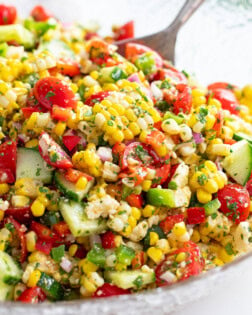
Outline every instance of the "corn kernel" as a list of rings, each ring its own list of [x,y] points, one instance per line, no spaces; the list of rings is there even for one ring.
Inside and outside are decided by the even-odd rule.
[[[131,209],[131,213],[136,220],[139,220],[141,217],[141,210],[135,207],[132,207]]]
[[[128,218],[128,222],[132,229],[133,228],[136,226],[137,222],[134,216],[130,215]]]
[[[199,202],[204,204],[212,200],[212,194],[203,190],[204,189],[198,189],[197,192],[197,198]]]
[[[122,131],[121,130],[117,130],[115,133],[114,132],[112,136],[113,138],[116,142],[122,142],[124,139],[124,135]]]
[[[180,263],[186,259],[186,253],[184,252],[179,253],[176,257],[176,262]]]
[[[34,252],[35,250],[36,240],[37,236],[36,238],[36,233],[33,231],[31,231],[25,234],[26,241],[26,245],[27,249],[29,252]]]
[[[214,98],[209,98],[208,103],[210,105],[212,105],[218,108],[219,110],[222,106],[219,100],[218,100]]]
[[[150,217],[155,213],[156,209],[154,206],[150,205],[146,205],[144,209],[143,210],[143,216],[146,217]]]
[[[128,236],[130,235],[132,231],[132,227],[129,225],[125,227],[122,233],[123,235],[127,237]]]
[[[205,126],[206,130],[212,129],[216,121],[216,120],[215,116],[214,116],[210,114],[208,116],[207,114]]]
[[[198,243],[200,240],[200,233],[198,232],[199,231],[194,229],[192,235],[191,236],[191,240],[196,243]]]
[[[118,115],[124,115],[125,111],[124,105],[123,107],[121,104],[115,103],[111,106],[120,114]]]
[[[86,258],[81,260],[80,260],[78,264],[79,266],[85,274],[89,274],[90,272],[94,272],[98,270],[99,267],[91,262],[87,259]]]
[[[61,136],[62,136],[65,131],[66,127],[66,123],[62,122],[58,122],[54,128],[53,130],[56,135],[60,137]]]
[[[88,292],[93,293],[95,292],[97,288],[96,287],[88,278],[84,276],[82,282],[83,280],[83,285]]]
[[[0,222],[4,219],[4,215],[6,213],[2,210],[0,210]]]
[[[155,263],[159,263],[163,258],[163,253],[161,249],[153,247],[151,247],[147,250],[147,254]]]
[[[8,184],[4,183],[3,183],[1,184],[0,185],[0,195],[2,195],[6,194],[9,190],[10,188]]]
[[[123,132],[125,140],[130,140],[134,139],[134,135],[130,129],[125,129]]]
[[[209,179],[204,186],[204,191],[205,189],[208,193],[212,194],[217,192],[218,190],[218,185],[213,179]]]
[[[193,99],[193,106],[199,107],[198,106],[206,104],[206,97],[204,96],[198,96],[194,98]]]
[[[178,236],[178,237],[183,235],[187,232],[186,227],[184,222],[179,222],[181,223],[176,223],[172,229],[172,233],[177,236]]]
[[[32,213],[35,217],[39,217],[43,215],[45,211],[45,205],[38,200],[36,199],[33,203],[31,207],[31,211]]]
[[[99,76],[99,72],[97,71],[92,71],[90,74],[91,77],[95,80],[97,80]]]
[[[115,246],[118,247],[122,244],[122,236],[118,235],[116,235],[114,240],[115,242]]]
[[[225,248],[221,248],[220,252],[219,253],[219,257],[224,263],[228,263],[232,261],[234,259],[234,255],[230,255],[227,253]]]
[[[130,120],[128,121],[135,122],[137,119],[137,117],[132,109],[127,109],[125,112],[125,116]]]
[[[223,266],[224,264],[224,263],[221,259],[217,258],[215,258],[214,257],[213,262],[216,266]]]
[[[76,186],[76,188],[80,190],[84,190],[86,188],[88,181],[86,177],[83,176],[79,178],[75,186]]]
[[[115,266],[115,269],[118,271],[122,271],[127,269],[127,265],[121,263],[117,263]]]
[[[151,246],[156,244],[159,239],[159,237],[157,233],[155,232],[150,232],[150,244]]]
[[[207,169],[208,169],[212,172],[217,172],[217,168],[215,163],[209,160],[206,160],[204,164]]]
[[[38,146],[38,140],[37,139],[33,139],[31,140],[27,142],[26,141],[25,147],[28,148],[34,148]]]
[[[161,157],[163,157],[167,155],[167,148],[165,144],[161,144],[163,145],[155,146],[154,148],[155,152]]]
[[[76,244],[74,244],[69,247],[68,252],[71,257],[75,256],[76,253],[78,249],[78,245]]]
[[[138,135],[140,133],[140,129],[137,123],[136,122],[132,122],[129,124],[129,128],[132,132],[134,136]]]
[[[112,115],[116,117],[116,116],[120,116],[119,115],[115,108],[111,107],[108,109],[108,112]]]
[[[27,284],[28,287],[35,287],[37,284],[41,276],[41,272],[40,271],[36,269],[37,270],[35,270],[30,274]]]
[[[147,192],[151,187],[152,183],[152,181],[150,180],[144,180],[142,184],[142,187],[143,191]]]
[[[103,90],[108,91],[119,91],[119,89],[115,84],[111,83],[105,83],[103,86]]]

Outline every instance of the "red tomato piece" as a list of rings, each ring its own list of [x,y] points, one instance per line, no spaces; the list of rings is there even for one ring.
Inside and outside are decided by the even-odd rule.
[[[246,188],[250,196],[252,196],[252,178],[250,179],[249,180],[246,184]]]
[[[216,131],[216,135],[218,138],[221,134],[222,127],[224,122],[224,115],[222,110],[218,111],[218,112],[216,116],[216,121],[213,127],[213,131],[214,130]]]
[[[46,296],[42,290],[41,288],[37,287],[31,287],[33,288],[29,288],[23,291],[17,300],[18,301],[24,303],[28,303],[35,304],[39,302],[43,302],[46,298]]]
[[[13,175],[16,173],[16,169],[17,151],[17,145],[16,141],[15,141],[10,140],[6,141],[0,145],[0,169],[8,169],[11,171]]]
[[[32,221],[31,224],[30,229],[35,232],[40,239],[48,241],[52,240],[52,239],[54,235],[52,231],[47,227],[46,226],[35,221]]]
[[[122,165],[123,155],[124,152],[126,148],[126,145],[123,143],[117,143],[113,146],[112,151],[113,157],[117,160],[119,165],[121,166]]]
[[[69,59],[61,59],[57,62],[57,66],[56,66],[59,72],[64,75],[72,77],[80,74],[80,69],[79,65],[76,61]]]
[[[237,224],[238,224],[243,221],[245,221],[248,217],[250,209],[250,198],[247,189],[240,185],[236,184],[229,184],[225,186],[225,187],[218,191],[217,196],[221,204],[220,211],[224,213],[228,218]]]
[[[165,234],[168,234],[172,229],[175,224],[184,221],[184,215],[182,214],[173,214],[175,215],[170,215],[166,217],[163,221],[161,221],[159,225],[160,225],[161,229],[163,230]]]
[[[114,31],[115,35],[115,40],[118,40],[116,41],[132,38],[134,38],[134,21],[130,21],[120,27],[115,29]]]
[[[25,206],[27,207],[17,208],[9,208],[5,211],[5,215],[7,216],[11,216],[12,217],[19,222],[25,224],[29,223],[33,216],[32,215],[31,211],[30,206]]]
[[[169,154],[166,158],[166,162],[161,166],[160,167],[156,167],[156,173],[155,178],[159,180],[157,181],[155,181],[155,184],[151,186],[153,187],[156,187],[157,185],[161,185],[166,182],[169,176],[171,167],[170,162],[168,162],[170,158]]]
[[[224,144],[227,144],[232,145],[236,143],[237,141],[233,139],[225,139],[224,142]]]
[[[147,52],[151,52],[153,53],[156,66],[156,68],[161,68],[163,65],[163,60],[161,56],[155,51],[148,47],[147,46],[135,43],[127,43],[126,46],[125,51],[125,55],[126,59],[128,59],[133,62],[141,55]]]
[[[206,215],[205,214],[205,209],[202,207],[192,207],[187,209],[187,223],[190,224],[199,224],[204,222],[205,220]]]
[[[15,7],[13,6],[7,6],[3,4],[1,4],[0,7],[0,25],[4,25],[13,24],[15,21],[17,17],[17,11]]]
[[[39,138],[39,151],[43,159],[50,165],[56,168],[66,169],[69,168],[73,167],[71,160],[71,159],[67,154],[46,132],[42,132]]]
[[[82,259],[86,257],[87,253],[87,251],[83,246],[79,245],[78,244],[78,248],[74,256],[77,258]]]
[[[141,252],[136,253],[135,257],[133,258],[131,263],[132,267],[132,269],[139,269],[144,265],[145,261],[145,255],[144,251],[139,251]]]
[[[37,81],[34,88],[34,94],[37,100],[41,105],[50,110],[54,104],[64,108],[75,108],[77,103],[75,96],[73,92],[69,86],[62,80],[55,77],[46,77]]]
[[[9,169],[2,169],[1,167],[0,172],[0,183],[8,183],[10,184],[15,182],[15,178],[11,170]]]
[[[198,275],[203,271],[205,263],[204,259],[201,255],[199,247],[194,243],[190,241],[184,243],[184,246],[167,255],[163,261],[157,266],[155,271],[156,275],[156,280],[157,286],[164,286],[174,284],[166,280],[162,276],[168,271],[172,270],[176,257],[180,253],[185,253],[186,257],[185,261],[177,265],[176,269],[179,269],[180,277],[177,281],[182,281],[187,279],[192,276]],[[184,263],[186,264],[181,264]]]
[[[64,176],[66,179],[67,180],[71,182],[76,183],[80,177],[84,176],[89,181],[93,180],[93,177],[83,172],[70,168],[68,168]]]
[[[112,91],[101,91],[99,92],[94,94],[89,97],[85,100],[85,104],[89,106],[93,106],[96,104],[94,103],[99,103],[103,100],[112,93],[110,92]]]
[[[81,139],[81,137],[74,135],[67,136],[67,135],[62,137],[62,141],[66,148],[70,151],[71,151],[77,146]]]
[[[178,93],[178,95],[176,100],[174,103],[174,110],[173,110],[175,114],[179,114],[181,112],[185,113],[189,113],[191,109],[192,105],[192,101],[191,88],[185,84],[177,84],[176,89],[177,87]]]
[[[34,107],[27,107],[21,108],[23,114],[25,119],[27,119],[35,112],[45,112],[38,106]]]
[[[169,78],[170,79],[176,84],[187,84],[188,82],[186,76],[175,68],[173,67],[172,67],[168,69],[159,69],[153,78],[153,81],[160,80],[162,81]]]
[[[128,196],[127,196],[126,200],[129,204],[131,207],[142,208],[143,204],[143,198],[141,194],[140,195],[132,194]]]
[[[147,136],[145,142],[150,145],[154,148],[164,143],[165,139],[165,137],[164,133],[159,130],[155,130],[151,131]]]
[[[229,110],[231,114],[236,114],[236,116],[239,112],[239,105],[238,101],[235,96],[233,92],[229,90],[218,88],[220,89],[215,89],[211,91],[211,97],[215,98],[215,99],[219,100],[222,105],[222,108],[226,110]]]
[[[24,229],[22,228],[21,224],[11,217],[7,217],[4,221],[5,226],[7,224],[12,224],[14,228],[14,231],[11,231],[13,236],[17,238],[19,240],[20,246],[20,254],[19,259],[20,263],[22,263],[26,260],[27,254],[26,241]]]
[[[108,249],[115,248],[116,244],[115,246],[115,235],[112,231],[109,231],[105,232],[105,233],[101,235],[102,246],[104,249]]]
[[[44,254],[49,255],[53,247],[53,242],[49,240],[47,241],[46,241],[42,239],[38,239],[35,246],[36,250],[37,250],[44,253]]]
[[[207,86],[208,90],[212,90],[222,88],[220,89],[224,89],[231,90],[231,91],[237,88],[238,88],[238,87],[232,84],[225,82],[217,82],[213,83],[209,85],[208,84],[208,88]]]
[[[101,287],[99,287],[95,293],[94,293],[92,297],[95,298],[100,298],[112,296],[115,296],[128,294],[132,293],[128,290],[122,289],[114,285],[108,283],[104,283]]]
[[[62,221],[63,222],[59,222],[53,225],[53,231],[55,231],[60,237],[64,237],[70,234],[71,234],[71,233],[68,226],[66,222]]]
[[[63,121],[67,121],[69,118],[71,114],[71,109],[69,108],[63,108],[57,105],[53,105],[52,110],[51,117],[56,120]]]
[[[32,9],[32,10],[30,14],[34,19],[36,21],[47,21],[51,16],[52,18],[52,14],[47,11],[43,6],[38,5],[36,6]]]

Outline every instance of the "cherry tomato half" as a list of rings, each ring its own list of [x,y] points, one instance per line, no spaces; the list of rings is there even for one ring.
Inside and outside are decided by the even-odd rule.
[[[67,154],[46,132],[42,132],[39,138],[39,144],[38,142],[39,147],[39,151],[43,159],[50,165],[56,168],[66,169],[69,168],[73,167],[71,160],[71,159]]]
[[[221,88],[217,89],[211,90],[211,97],[215,98],[215,99],[219,100],[222,105],[222,108],[226,110],[229,110],[231,114],[236,114],[236,116],[239,112],[239,104],[233,92],[230,90],[222,89]]]
[[[218,191],[217,196],[221,204],[220,211],[224,213],[228,218],[238,224],[243,221],[245,221],[248,217],[250,209],[250,199],[248,191],[243,186],[236,184],[229,184],[225,186],[225,187]]]
[[[191,88],[185,84],[177,84],[176,89],[177,87],[178,93],[178,95],[176,100],[174,103],[174,110],[173,110],[175,114],[179,114],[180,112],[185,113],[190,113],[190,112],[192,105],[192,101]]]
[[[43,302],[46,298],[46,296],[42,290],[41,288],[37,287],[31,287],[33,288],[29,288],[22,292],[17,301],[25,303],[28,303],[35,304],[39,302]]]
[[[34,19],[36,21],[46,21],[51,17],[52,17],[51,13],[49,13],[43,6],[39,5],[38,5],[36,6],[32,9],[32,10],[30,14]]]
[[[13,6],[7,6],[3,4],[1,4],[0,7],[0,25],[4,25],[13,24],[15,21],[17,17],[17,11],[15,7]]]
[[[0,145],[0,169],[8,169],[11,171],[14,176],[16,172],[17,148],[17,144],[15,141],[9,140],[7,141],[6,141]]]
[[[134,38],[134,21],[130,21],[119,27],[113,30],[115,34],[114,36],[116,41],[122,40],[130,38]]]
[[[46,77],[37,81],[34,88],[34,94],[37,100],[41,105],[50,110],[54,104],[64,108],[75,108],[77,103],[74,93],[71,89],[64,81],[59,79],[55,77]]]
[[[157,286],[164,286],[174,284],[166,280],[163,276],[166,271],[174,271],[175,274],[178,269],[180,276],[176,281],[182,281],[187,279],[192,276],[200,274],[203,270],[205,262],[201,255],[199,247],[191,241],[187,241],[189,242],[184,243],[184,246],[167,255],[163,261],[157,266],[155,271],[156,275],[156,280]],[[178,264],[174,264],[176,261],[176,256],[181,253],[186,253],[186,258],[182,263]]]
[[[95,293],[94,293],[92,297],[95,298],[100,298],[112,296],[116,296],[121,295],[130,294],[130,291],[128,290],[122,289],[114,285],[108,283],[104,283],[101,287],[99,287]]]
[[[116,244],[115,246],[115,234],[111,231],[106,231],[105,233],[101,235],[102,247],[106,249],[108,249],[115,248]]]

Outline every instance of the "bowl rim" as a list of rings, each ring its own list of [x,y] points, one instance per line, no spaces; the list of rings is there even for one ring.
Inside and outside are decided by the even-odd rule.
[[[147,290],[136,294],[116,296],[107,298],[83,299],[68,301],[62,301],[51,303],[29,304],[25,304],[18,302],[9,301],[0,303],[0,312],[4,310],[10,314],[18,314],[26,312],[26,315],[31,315],[35,310],[37,314],[62,314],[63,309],[66,315],[75,314],[86,311],[91,312],[91,314],[100,314],[101,310],[105,314],[129,314],[130,306],[136,306],[138,310],[145,310],[145,314],[153,314],[153,310],[157,307],[159,308],[159,314],[167,314],[181,306],[183,306],[190,302],[195,301],[202,297],[207,295],[212,291],[216,284],[225,280],[231,272],[233,277],[239,272],[237,266],[246,264],[252,257],[252,252],[242,255],[230,263],[223,266],[214,268],[199,275],[173,285]],[[162,313],[162,307],[160,303],[165,301],[166,307],[169,305],[169,309]]]

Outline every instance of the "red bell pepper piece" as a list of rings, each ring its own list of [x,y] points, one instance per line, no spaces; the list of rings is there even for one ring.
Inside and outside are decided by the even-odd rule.
[[[81,139],[81,137],[75,135],[71,135],[67,136],[68,135],[62,137],[62,139],[63,143],[68,150],[71,151],[77,146]]]
[[[9,140],[7,141],[6,141],[0,145],[0,169],[9,169],[12,173],[14,176],[16,172],[17,148],[17,144],[16,141]]]
[[[101,287],[99,287],[95,293],[94,293],[92,297],[95,298],[99,298],[113,296],[129,294],[132,293],[128,290],[122,289],[114,285],[108,283],[104,283]]]
[[[102,247],[106,249],[108,249],[115,248],[116,244],[115,246],[115,235],[112,231],[109,231],[105,232],[105,233],[101,235]]]
[[[39,302],[43,302],[46,298],[46,296],[42,290],[41,288],[37,287],[31,287],[33,288],[29,288],[22,292],[18,299],[16,300],[24,303],[28,303],[35,304]]]
[[[132,194],[128,196],[127,196],[126,200],[129,204],[131,207],[142,208],[143,204],[143,198],[141,194],[137,195],[136,194]]]
[[[71,113],[71,109],[69,108],[65,108],[55,105],[54,106],[53,104],[52,111],[51,115],[53,119],[61,121],[67,121],[69,118]]]
[[[132,38],[134,38],[134,21],[130,21],[119,27],[114,30],[115,36],[114,36],[116,41]]]
[[[38,239],[35,246],[37,248],[35,249],[44,253],[44,254],[49,255],[53,247],[54,246],[53,241],[51,241],[47,240],[47,241],[40,239]]]
[[[141,252],[136,253],[135,257],[133,258],[131,263],[132,267],[132,269],[139,269],[144,265],[145,259],[145,255],[144,251],[139,251]]]
[[[202,207],[192,207],[187,209],[187,223],[190,224],[199,224],[204,222],[205,220],[206,215],[205,214],[205,209]]]
[[[19,222],[25,224],[29,223],[33,216],[31,211],[30,206],[25,206],[27,207],[17,208],[9,208],[5,211],[5,215],[7,216],[11,216],[12,217]]]
[[[53,225],[53,229],[60,237],[64,237],[70,234],[71,234],[71,233],[68,226],[66,222],[62,221],[60,222],[59,222]]]
[[[111,94],[111,91],[101,91],[99,92],[94,94],[89,97],[85,100],[85,104],[89,106],[93,106],[96,104],[94,103],[100,102],[105,99],[105,98]]]
[[[178,223],[182,222],[184,219],[184,215],[182,214],[173,214],[175,215],[170,215],[166,217],[163,221],[161,221],[159,225],[164,232],[166,234],[170,232],[175,224]]]

